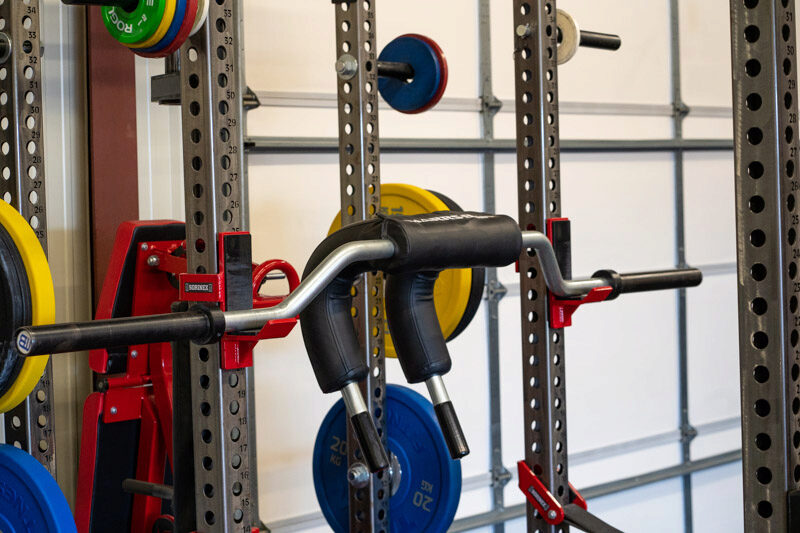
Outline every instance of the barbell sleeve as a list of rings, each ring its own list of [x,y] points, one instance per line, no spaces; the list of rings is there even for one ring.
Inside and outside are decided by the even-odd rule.
[[[346,410],[363,456],[365,462],[370,472],[374,473],[386,469],[390,464],[388,455],[383,445],[372,415],[367,409],[361,390],[356,382],[350,382],[341,389],[341,394],[345,404]]]
[[[413,78],[415,74],[413,67],[407,63],[398,62],[378,61],[377,64],[379,77],[385,77],[397,79],[404,82]]]
[[[698,286],[703,280],[702,272],[698,269],[691,268],[620,274],[612,270],[602,270],[595,273],[592,277],[606,280],[613,291],[608,300],[615,299],[619,294],[676,289]]]
[[[84,6],[95,6],[116,7],[120,7],[128,11],[132,11],[136,9],[139,0],[62,0],[62,3],[69,5]]]
[[[184,340],[197,340],[207,338],[215,328],[210,313],[198,309],[185,312],[169,314],[101,320],[82,323],[71,323],[19,328],[16,334],[15,344],[20,354],[27,356],[61,353],[139,344],[146,344]]]
[[[440,427],[452,459],[461,459],[470,453],[470,450],[452,402],[450,399],[441,376],[437,375],[425,381],[428,389]]]
[[[615,51],[621,47],[622,41],[620,36],[612,34],[581,30],[579,45],[582,47]]]

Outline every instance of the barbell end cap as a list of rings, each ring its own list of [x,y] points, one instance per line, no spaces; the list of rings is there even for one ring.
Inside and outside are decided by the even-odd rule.
[[[390,463],[385,449],[383,446],[372,417],[368,411],[364,411],[350,417],[350,420],[359,443],[366,464],[370,472],[374,473],[384,470],[389,467]]]
[[[15,334],[15,346],[20,355],[25,356],[34,355],[33,352],[36,346],[33,336],[28,328],[22,327],[24,328],[19,328]]]
[[[467,456],[470,452],[470,450],[456,413],[453,405],[451,401],[447,401],[433,406],[449,451],[452,459],[457,460]]]

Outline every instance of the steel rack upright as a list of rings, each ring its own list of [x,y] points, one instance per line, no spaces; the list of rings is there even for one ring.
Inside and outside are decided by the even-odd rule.
[[[800,365],[798,296],[800,292],[797,269],[800,252],[797,242],[800,220],[796,204],[800,183],[798,179],[796,13],[794,0],[731,0],[731,19],[738,271],[739,324],[744,502],[744,529],[752,533],[800,531]]]
[[[336,31],[336,60],[338,64],[356,64],[355,71],[337,69],[338,114],[341,215],[342,226],[376,216],[380,209],[380,149],[378,119],[378,80],[376,26],[376,0],[361,1],[351,0],[334,0]],[[383,307],[383,280],[381,275],[367,274],[354,285],[354,320],[369,371],[367,378],[360,384],[367,408],[373,417],[384,447],[388,444],[383,405],[385,396],[385,367]],[[370,532],[389,531],[390,475],[372,475],[368,485],[363,488],[349,487],[350,532]],[[348,424],[347,442],[348,454],[348,468],[363,461],[352,426]]]
[[[560,171],[557,61],[556,0],[514,0],[515,66],[518,189],[518,219],[522,229],[544,231],[547,219],[558,217],[560,213]],[[539,477],[553,495],[564,505],[569,503],[564,362],[564,331],[552,329],[548,321],[547,290],[538,261],[533,254],[522,253],[519,264],[522,328],[522,372],[525,439],[525,461],[532,469],[536,464],[542,469]],[[567,526],[549,526],[535,511],[532,505],[527,504],[527,531],[569,531]]]
[[[208,18],[203,27],[185,43],[180,52],[180,76],[185,188],[187,255],[189,273],[212,274],[219,272],[218,238],[221,233],[247,232],[248,200],[243,146],[242,21],[242,0],[215,0],[210,2]],[[183,533],[191,531],[216,532],[247,532],[259,526],[257,499],[253,397],[251,368],[222,369],[220,343],[203,346],[187,343],[175,349],[174,382],[174,426],[176,531]],[[228,298],[227,309],[246,308],[253,304],[249,298]],[[250,254],[250,241],[242,246]]]
[[[43,249],[47,253],[47,221],[43,137],[41,39],[41,11],[40,0],[16,1],[0,3],[0,19],[6,22],[0,36],[0,84],[0,119],[4,126],[0,130],[0,144],[4,179],[0,179],[0,197],[16,208],[31,225]],[[46,467],[52,475],[56,476],[55,440],[53,405],[52,360],[49,360],[44,373],[34,390],[22,404],[4,415],[5,441],[27,451]]]

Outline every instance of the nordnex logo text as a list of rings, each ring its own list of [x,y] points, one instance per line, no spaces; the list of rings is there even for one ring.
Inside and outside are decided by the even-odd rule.
[[[411,219],[410,222],[418,224],[423,224],[431,222],[456,221],[457,220],[481,220],[495,218],[491,215],[476,215],[465,213],[461,213],[457,214],[452,214],[435,216],[417,219]]]
[[[186,282],[184,285],[184,292],[189,293],[214,293],[214,283],[196,283]]]

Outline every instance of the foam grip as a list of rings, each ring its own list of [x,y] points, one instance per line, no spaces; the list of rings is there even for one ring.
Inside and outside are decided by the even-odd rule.
[[[350,417],[350,420],[360,446],[365,462],[370,472],[378,472],[385,469],[389,466],[389,460],[385,450],[382,444],[372,417],[369,412],[365,411]]]
[[[386,275],[385,300],[387,321],[399,361],[408,382],[413,383],[423,382],[436,375],[444,375],[451,370],[451,359],[438,320],[434,303],[434,286],[439,274],[438,272],[419,272]]]
[[[453,405],[450,401],[439,404],[433,406],[450,454],[453,459],[459,459],[464,457],[469,454],[470,450]]]

